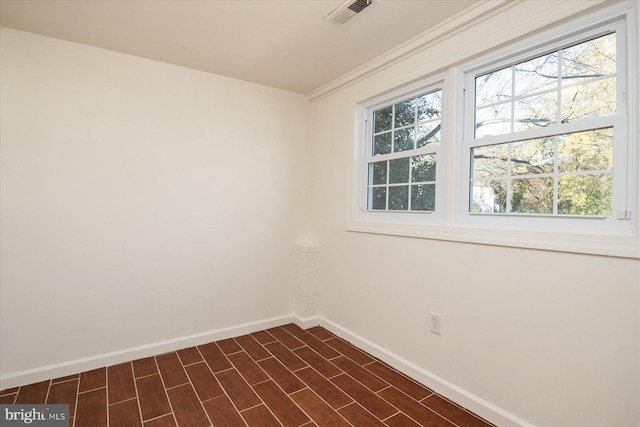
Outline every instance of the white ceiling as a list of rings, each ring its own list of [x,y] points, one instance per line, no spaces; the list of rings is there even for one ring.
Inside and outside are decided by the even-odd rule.
[[[0,25],[98,47],[301,93],[307,93],[370,61],[400,44],[434,27],[472,5],[479,0],[383,0],[342,27],[325,21],[324,17],[342,4],[342,0],[65,0],[0,0]]]

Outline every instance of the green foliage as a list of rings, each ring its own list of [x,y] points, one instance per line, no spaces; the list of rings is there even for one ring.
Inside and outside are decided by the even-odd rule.
[[[502,212],[538,214],[583,215],[608,215],[612,214],[613,162],[613,128],[606,128],[474,148],[472,154],[472,196],[471,211],[476,212]],[[581,120],[589,117],[614,115],[616,106],[616,87],[615,34],[609,34],[480,76],[476,80],[476,138],[527,130]]]

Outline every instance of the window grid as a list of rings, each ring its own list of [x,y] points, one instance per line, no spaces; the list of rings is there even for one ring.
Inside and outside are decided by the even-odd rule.
[[[590,48],[593,42],[596,57],[605,55],[596,48],[594,43],[613,43],[615,52],[618,33],[612,32],[559,48],[550,52],[510,64],[502,68],[494,68],[495,71],[479,72],[469,75],[473,83],[473,134],[475,138],[467,143],[470,149],[468,213],[492,215],[497,213],[515,215],[521,214],[513,205],[516,184],[524,188],[529,184],[533,186],[537,181],[542,193],[547,196],[551,185],[551,208],[547,207],[549,200],[540,200],[540,194],[528,194],[538,201],[541,211],[524,212],[528,215],[537,214],[557,216],[568,214],[559,210],[562,182],[569,183],[572,177],[583,176],[601,180],[601,185],[607,185],[607,175],[613,180],[613,168],[597,168],[593,167],[582,170],[559,172],[559,141],[562,136],[569,136],[599,129],[593,124],[599,124],[591,116],[596,115],[610,122],[608,126],[612,128],[620,108],[617,91],[617,82],[613,85],[615,103],[613,112],[607,109],[607,102],[612,102],[605,97],[603,103],[604,107],[580,113],[577,118],[563,117],[565,106],[574,107],[571,101],[567,102],[565,91],[577,88],[573,100],[578,96],[580,88],[586,94],[593,83],[617,78],[617,72],[586,75],[586,71],[593,65],[585,61],[585,76],[573,75],[577,82],[569,82],[576,65],[565,64],[564,51],[575,48],[584,50]],[[530,135],[540,128],[548,128],[550,134],[543,138],[553,140],[553,171],[544,173],[513,174],[514,156],[514,144],[521,142],[530,143],[535,147],[536,139],[532,137],[527,138],[519,135]],[[517,107],[518,100],[528,100],[543,99],[544,95],[555,93],[554,108],[555,122],[544,125],[534,123],[525,130],[515,129],[519,119]],[[506,144],[506,173],[502,176],[478,177],[475,173],[475,149],[481,147],[495,147]],[[520,73],[532,72],[526,69],[530,63],[541,62],[543,67],[548,59],[557,60],[555,75],[544,76],[536,67],[534,80],[530,82],[518,82],[517,77],[518,67],[522,67]],[[478,117],[479,112],[485,111],[490,113],[492,108],[495,112],[498,125],[496,134],[478,135],[481,119],[492,124],[488,115]],[[497,76],[493,84],[503,85],[510,84],[508,99],[499,100],[500,92],[491,93],[489,83],[493,75]],[[510,109],[508,132],[503,124],[501,133],[498,108],[503,105]],[[604,64],[596,63],[596,66],[617,68],[617,59],[606,57]],[[609,197],[610,207],[602,207],[595,215],[611,215],[613,210],[612,204],[613,200]],[[595,190],[595,196],[600,196],[608,192],[613,193],[613,189],[601,187]],[[568,122],[572,122],[572,128],[577,128],[574,133],[564,134],[562,130]],[[555,80],[550,88],[544,88],[549,84],[535,79],[541,76]],[[529,85],[544,90],[522,91],[518,84]],[[510,80],[505,83],[499,75],[509,69]],[[505,189],[505,202],[500,202],[500,185]],[[492,209],[487,209],[485,196],[494,201]],[[546,105],[541,112],[542,117],[552,112]],[[490,91],[482,94],[483,98],[479,99],[479,91],[485,91],[488,86]],[[573,179],[575,188],[580,185],[579,180]],[[499,186],[491,190],[491,183],[495,183]],[[533,121],[538,119],[532,114],[529,118]],[[591,209],[587,202],[585,210]],[[550,183],[544,184],[547,179],[551,179]],[[569,109],[566,114],[574,114]],[[518,132],[518,137],[510,136]],[[594,215],[593,211],[585,215]],[[476,189],[476,184],[483,186]],[[610,155],[613,162],[613,151]],[[494,204],[497,197],[498,205]],[[563,71],[567,73],[566,80]],[[575,108],[581,107],[577,103]]]
[[[442,116],[442,89],[418,92],[377,108],[370,109],[370,136],[366,145],[369,156],[364,159],[367,173],[366,184],[366,210],[373,212],[432,212],[436,200],[425,201],[428,197],[435,198],[435,190],[425,190],[430,186],[436,187],[435,170],[437,166],[437,148],[440,144]],[[427,169],[432,168],[432,179],[414,181],[416,169],[421,167]],[[380,182],[380,176],[374,177],[376,167],[386,166],[385,183]],[[409,119],[403,121],[403,117],[398,115],[401,107],[406,115],[406,107],[411,113]],[[383,144],[387,144],[386,148],[376,145],[381,140],[376,138],[388,134],[390,141],[383,140]],[[395,170],[403,159],[408,161],[406,169]],[[401,181],[395,181],[398,177],[393,177],[392,173],[403,175]],[[419,165],[419,159],[428,159],[423,166]],[[384,192],[384,210],[380,203]],[[402,131],[407,131],[407,135],[401,135]],[[419,189],[426,193],[416,193]],[[402,141],[404,146],[398,145]]]

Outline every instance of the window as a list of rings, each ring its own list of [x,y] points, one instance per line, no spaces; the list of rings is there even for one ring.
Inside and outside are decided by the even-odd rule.
[[[463,154],[459,164],[465,188],[460,188],[462,214],[459,219],[464,223],[514,229],[581,232],[592,234],[628,234],[630,226],[630,202],[632,198],[628,186],[628,155],[625,55],[625,33],[623,23],[611,23],[600,27],[578,32],[515,55],[509,55],[507,60],[495,59],[464,73],[465,89],[465,106]]]
[[[366,134],[364,168],[366,172],[366,188],[362,202],[363,210],[373,215],[383,213],[387,216],[393,214],[432,213],[439,208],[437,197],[439,189],[437,184],[438,160],[442,136],[443,91],[441,86],[429,86],[420,90],[402,94],[374,104],[366,109]]]
[[[354,158],[347,230],[486,244],[622,256],[640,257],[637,214],[638,198],[638,86],[636,4],[619,3],[495,51],[462,65],[435,61],[432,69],[447,70],[429,81],[412,84],[353,106],[353,121],[363,125],[354,127]],[[476,54],[467,48],[466,55]]]

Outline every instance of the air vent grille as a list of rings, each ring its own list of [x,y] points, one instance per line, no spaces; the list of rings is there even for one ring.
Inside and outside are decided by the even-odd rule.
[[[356,0],[356,1],[349,5],[347,8],[352,11],[356,13],[356,14],[359,13],[367,7],[370,6],[373,1],[374,0]]]
[[[326,17],[325,20],[341,25],[345,24],[353,19],[359,14],[363,13],[363,11],[381,0],[349,0],[343,4]]]

